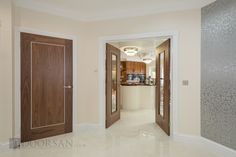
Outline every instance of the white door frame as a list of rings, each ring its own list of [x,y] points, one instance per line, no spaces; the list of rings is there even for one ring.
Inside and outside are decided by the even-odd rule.
[[[120,41],[135,40],[147,38],[151,38],[156,37],[156,38],[163,37],[170,37],[171,39],[171,67],[170,71],[171,81],[171,93],[170,114],[170,121],[171,125],[170,128],[171,136],[177,134],[178,130],[177,131],[178,106],[178,36],[179,36],[177,31],[170,31],[168,32],[163,32],[145,33],[141,34],[121,35],[107,36],[99,38],[99,55],[98,53],[99,59],[99,98],[100,120],[100,126],[104,128],[105,128],[105,114],[106,106],[105,99],[106,101],[105,88],[106,88],[105,75],[106,69],[105,71],[105,66],[106,54],[105,56],[106,48],[106,43],[111,42]]]
[[[77,37],[73,35],[69,35],[61,34],[50,32],[38,30],[22,27],[16,27],[15,30],[15,43],[14,48],[15,46],[14,63],[15,63],[14,68],[15,79],[14,80],[15,96],[14,94],[15,99],[14,106],[14,117],[14,121],[13,125],[14,131],[13,130],[14,136],[14,137],[19,138],[21,137],[21,88],[20,90],[21,84],[21,71],[20,66],[21,68],[20,51],[20,41],[21,41],[20,37],[20,33],[23,32],[28,33],[53,37],[59,38],[68,39],[73,41],[73,125],[73,130],[75,130],[77,125],[78,120],[77,103],[77,79],[78,75],[77,70]]]

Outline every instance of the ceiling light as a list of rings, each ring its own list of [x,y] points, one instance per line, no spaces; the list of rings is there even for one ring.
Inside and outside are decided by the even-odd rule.
[[[152,60],[151,58],[147,58],[143,59],[143,62],[147,64],[149,64],[153,61]]]
[[[138,53],[139,49],[138,47],[132,46],[126,46],[128,47],[123,47],[121,50],[128,56],[134,56]]]

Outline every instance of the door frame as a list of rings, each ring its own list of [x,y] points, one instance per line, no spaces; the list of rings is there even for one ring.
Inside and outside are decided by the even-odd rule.
[[[106,96],[105,92],[106,86],[105,78],[106,76],[106,68],[105,64],[106,58],[106,43],[112,42],[123,41],[135,40],[147,38],[152,38],[169,37],[171,40],[171,51],[170,56],[171,54],[170,69],[171,88],[170,105],[170,136],[173,136],[178,133],[178,129],[177,131],[178,126],[177,122],[178,122],[178,72],[178,45],[179,35],[178,31],[169,31],[165,32],[156,32],[150,33],[134,34],[122,35],[104,36],[99,38],[99,47],[98,56],[99,56],[98,60],[99,66],[98,65],[99,71],[99,104],[99,108],[100,118],[99,122],[101,127],[105,129],[105,123],[106,115],[105,117],[106,109]]]
[[[20,36],[21,32],[29,33],[38,35],[51,36],[49,37],[61,38],[71,40],[73,41],[73,53],[72,51],[73,57],[73,105],[72,103],[73,109],[73,118],[72,116],[73,121],[72,125],[73,129],[73,131],[76,130],[77,124],[78,124],[77,99],[78,84],[77,83],[78,74],[77,69],[77,41],[77,37],[73,35],[60,34],[52,32],[37,30],[29,28],[23,27],[17,27],[15,28],[14,51],[14,78],[15,76],[14,83],[14,106],[13,110],[14,114],[13,121],[13,137],[17,138],[21,138],[21,88],[20,90],[21,84],[21,71],[20,66],[21,68],[20,52],[21,54],[20,45],[21,41]]]

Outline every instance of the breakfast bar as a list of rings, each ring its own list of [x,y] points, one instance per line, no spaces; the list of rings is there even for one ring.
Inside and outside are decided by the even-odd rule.
[[[130,110],[149,109],[153,109],[155,105],[155,90],[156,86],[152,85],[142,85],[134,84],[136,85],[131,85],[125,84],[127,85],[121,85],[121,108],[124,110]]]

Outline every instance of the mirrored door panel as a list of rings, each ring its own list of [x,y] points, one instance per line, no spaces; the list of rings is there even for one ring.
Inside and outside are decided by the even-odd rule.
[[[112,106],[111,110],[112,108],[111,112],[113,113],[117,111],[117,75],[118,77],[117,72],[117,56],[113,54],[112,55],[112,66],[111,64],[112,68],[112,92],[111,90],[112,94]]]
[[[164,116],[164,86],[165,80],[164,76],[165,78],[164,73],[165,69],[164,66],[165,56],[165,52],[163,52],[159,54],[159,60],[160,76],[160,81],[159,79],[160,83],[160,93],[159,91],[160,97],[160,104],[159,108],[161,109],[159,109],[160,113],[159,113],[163,118]]]

